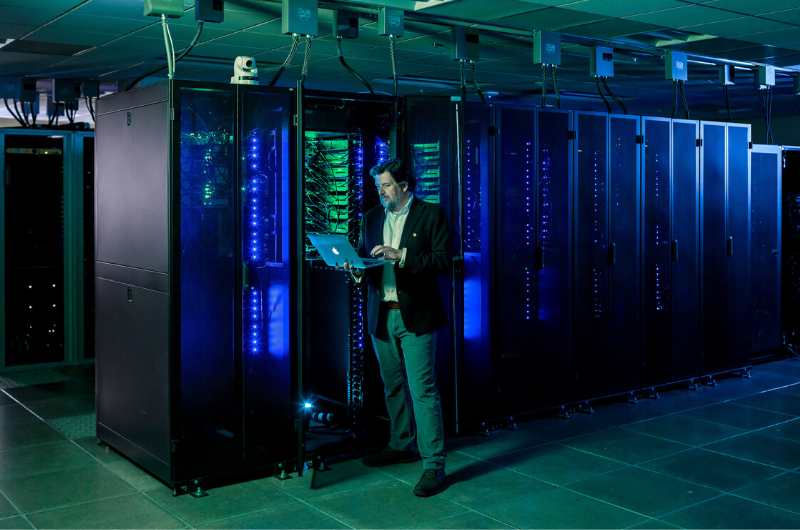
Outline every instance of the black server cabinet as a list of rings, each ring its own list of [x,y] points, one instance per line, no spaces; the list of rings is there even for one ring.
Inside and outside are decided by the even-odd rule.
[[[749,151],[750,131],[749,126],[702,122],[701,127],[702,146],[701,151],[701,270],[702,374],[707,375],[743,367],[750,362],[749,340],[750,318],[750,286],[749,279],[750,257],[750,156]]]
[[[800,330],[800,147],[783,147],[783,164],[781,184],[782,192],[781,257],[781,329],[785,343],[793,347],[797,346],[797,335]]]
[[[672,246],[670,241],[671,223],[671,176],[672,142],[671,123],[669,119],[644,117],[642,121],[643,147],[642,194],[642,295],[644,386],[649,387],[671,382],[672,344],[672,304],[671,277]]]
[[[609,114],[603,113],[574,112],[575,145],[574,152],[574,265],[574,324],[573,359],[575,387],[575,399],[581,401],[608,394],[610,377],[609,348],[608,275],[612,248],[608,244],[608,180]]]
[[[295,420],[301,410],[294,376],[296,363],[292,296],[297,284],[291,272],[296,258],[290,247],[297,213],[292,207],[290,179],[292,98],[289,91],[263,91],[257,87],[169,82],[105,98],[98,102],[96,169],[97,439],[108,443],[175,489],[196,481],[262,468],[270,470],[275,462],[288,458],[295,447]]]
[[[474,104],[464,106],[447,98],[408,97],[405,102],[403,154],[410,163],[417,179],[416,197],[442,205],[448,213],[451,246],[455,273],[452,277],[440,277],[440,292],[451,315],[450,327],[438,332],[435,368],[446,427],[457,432],[466,426],[491,419],[497,415],[497,381],[490,345],[490,328],[491,303],[489,297],[492,265],[490,248],[492,244],[490,216],[492,212],[493,191],[490,186],[492,171],[494,167],[494,143],[488,134],[495,125],[494,106]]]
[[[497,139],[497,200],[495,222],[496,243],[495,247],[497,270],[494,301],[497,318],[493,319],[494,342],[493,347],[497,361],[498,392],[503,411],[512,415],[537,409],[537,393],[530,385],[536,380],[538,369],[535,345],[537,315],[536,272],[534,265],[537,247],[536,198],[536,138],[535,134],[536,112],[534,108],[499,106],[497,110],[499,135]]]
[[[749,346],[751,321],[750,310],[750,257],[751,211],[750,126],[727,124],[727,173],[726,276],[727,329],[726,334],[726,348],[727,352],[725,370],[731,370],[747,366],[752,359]]]
[[[536,388],[536,407],[541,409],[568,403],[573,399],[574,383],[574,369],[572,359],[572,299],[573,277],[572,271],[573,233],[573,116],[571,111],[537,109],[535,128],[536,179],[538,187],[533,191],[536,205],[535,240],[536,247],[534,263],[535,269],[537,326],[535,340],[536,374],[532,382]]]
[[[751,326],[750,331],[751,355],[766,352],[780,348],[782,343],[781,328],[781,247],[782,191],[781,178],[783,155],[782,149],[778,146],[755,145],[751,151],[751,253],[750,257],[751,271],[750,277],[751,289]]]
[[[640,118],[635,116],[609,115],[609,123],[608,234],[608,331],[609,377],[608,390],[611,395],[641,388],[641,285],[640,281],[641,223],[640,150],[637,142],[640,135]]]
[[[699,149],[696,142],[699,137],[699,125],[697,121],[672,120],[672,172],[671,275],[672,325],[671,339],[672,343],[672,380],[677,381],[694,378],[699,375],[700,321],[699,216],[700,208]]]

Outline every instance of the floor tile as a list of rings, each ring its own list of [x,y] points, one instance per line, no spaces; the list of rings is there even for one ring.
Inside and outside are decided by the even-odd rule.
[[[421,459],[414,462],[406,464],[396,464],[375,469],[393,478],[419,478],[423,471],[423,465]],[[478,461],[476,458],[456,450],[447,449],[446,445],[447,454],[446,465],[446,470],[448,471],[462,465]]]
[[[309,501],[311,505],[340,521],[355,528],[406,528],[420,525],[434,520],[468,511],[445,499],[441,495],[425,498],[414,496],[413,486],[400,481],[393,481]]]
[[[623,427],[624,429],[654,436],[693,446],[703,445],[748,432],[747,430],[708,421],[685,415],[675,414]]]
[[[658,519],[652,519],[642,523],[628,527],[628,528],[632,529],[655,530],[669,530],[673,529],[678,528],[677,526],[667,523]]]
[[[0,481],[0,489],[23,514],[108,498],[133,493],[137,491],[103,466],[93,465],[86,467]]]
[[[655,401],[649,400],[640,400],[637,404],[633,404],[625,402],[603,405],[596,408],[594,414],[601,416],[604,421],[616,426],[639,422],[661,416],[667,413],[660,409]]]
[[[659,399],[647,398],[640,398],[637,406],[644,406],[652,408],[665,414],[671,414],[705,406],[718,402],[720,399],[712,393],[696,391],[680,388],[665,391],[659,393]]]
[[[499,457],[491,460],[497,464],[552,484],[561,485],[590,477],[625,467],[626,464],[581,451],[559,444],[551,444]]]
[[[742,378],[738,376],[724,377],[717,377],[717,386],[702,386],[698,388],[697,393],[702,396],[719,401],[723,401],[740,398],[756,394],[760,392],[795,383],[797,379],[791,377],[773,374],[755,374],[750,378]]]
[[[800,396],[779,389],[768,391],[736,400],[733,403],[750,407],[788,414],[795,416],[800,416]]]
[[[448,471],[447,480],[444,490],[438,496],[472,509],[476,509],[553,487],[548,484],[531,477],[485,462],[477,462],[459,467]],[[414,479],[410,484],[415,485],[418,479]]]
[[[800,467],[800,443],[790,440],[769,436],[760,432],[753,432],[708,445],[705,449],[789,470]]]
[[[513,452],[545,444],[547,441],[526,431],[519,431],[499,430],[488,436],[470,435],[457,438],[447,445],[451,450],[455,450],[474,457],[486,459]]]
[[[759,432],[771,436],[788,439],[793,441],[800,442],[800,419],[797,419],[758,431]]]
[[[21,517],[17,516],[4,519],[0,519],[0,529],[28,529],[33,528],[30,524]]]
[[[640,465],[644,468],[722,491],[731,491],[783,473],[780,469],[700,449],[691,450]]]
[[[711,498],[720,495],[717,491],[684,481],[634,467],[631,467],[570,484],[566,488],[651,517],[657,517]]]
[[[92,388],[78,381],[69,380],[71,381],[65,381],[26,386],[8,389],[7,393],[24,404],[39,400],[57,398],[67,396],[75,396],[94,395]]]
[[[789,415],[756,409],[726,402],[681,413],[684,415],[735,427],[748,430],[753,430],[762,428],[780,423],[793,419],[793,417]]]
[[[35,400],[25,404],[31,411],[43,419],[47,420],[59,418],[91,414],[95,412],[95,399],[93,394],[89,395],[71,396],[66,396]]]
[[[797,513],[800,513],[800,497],[797,493],[800,489],[800,475],[793,473],[787,473],[782,475],[775,477],[735,491],[735,495]]]
[[[297,502],[295,499],[260,480],[246,482],[208,490],[209,496],[197,499],[189,495],[181,495],[174,498],[171,490],[165,487],[149,491],[146,495],[173,514],[192,526],[228,518],[238,515],[269,509]]]
[[[586,497],[577,493],[558,488],[554,488],[549,490],[495,505],[481,511],[486,515],[517,528],[624,528],[645,521],[647,518],[635,513]]]
[[[64,441],[64,437],[51,427],[40,421],[17,424],[9,424],[0,426],[0,451],[33,445]]]
[[[96,460],[92,458],[69,441],[63,441],[54,443],[16,448],[0,452],[0,480],[15,478],[89,466],[98,464]]]
[[[125,459],[121,460],[103,463],[106,467],[135,488],[140,491],[151,491],[163,488],[171,493],[171,489],[152,475],[135,464]]]
[[[4,425],[14,424],[36,422],[40,421],[37,417],[21,406],[15,403],[11,404],[0,406],[0,426],[6,426]]]
[[[96,371],[93,363],[88,364],[71,366],[58,368],[57,370],[72,379],[83,380],[94,380]]]
[[[141,494],[135,494],[34,513],[27,516],[36,528],[61,528],[65,529],[80,528],[95,529],[114,528],[169,529],[184,528],[184,524],[155,503]]]
[[[800,528],[800,515],[729,495],[726,495],[663,517],[665,521],[686,528],[758,529],[793,528]]]
[[[91,436],[89,437],[77,438],[72,441],[94,458],[96,458],[102,462],[107,463],[125,460],[125,457],[118,453],[107,444],[97,445],[97,436]]]
[[[490,518],[475,512],[469,512],[446,518],[437,520],[417,526],[414,528],[431,529],[508,529],[512,527]]]
[[[204,525],[197,526],[197,528],[224,529],[321,529],[339,529],[348,527],[344,524],[314,508],[304,504],[296,503],[218,521]]]
[[[316,498],[339,493],[346,491],[387,482],[395,480],[393,478],[373,468],[363,465],[360,460],[352,460],[338,463],[330,466],[328,471],[322,472],[310,470],[300,477],[293,473],[291,480],[279,480],[274,477],[263,479],[266,483],[301,500]]]
[[[618,428],[565,441],[564,445],[585,451],[590,453],[630,464],[635,464],[672,454],[688,449],[690,446]]]
[[[15,516],[20,514],[9,501],[6,497],[0,494],[0,519]]]
[[[560,441],[612,428],[614,425],[606,421],[602,418],[602,414],[573,414],[568,419],[554,418],[542,419],[520,424],[520,432],[525,432],[548,441]]]

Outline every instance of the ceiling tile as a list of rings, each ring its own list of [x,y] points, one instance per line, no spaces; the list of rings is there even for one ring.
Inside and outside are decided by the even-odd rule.
[[[468,20],[489,21],[499,18],[507,17],[546,8],[544,5],[538,6],[525,2],[515,2],[511,1],[497,2],[489,2],[485,0],[463,0],[427,9],[421,12],[427,15],[450,16]]]
[[[532,29],[554,31],[567,27],[596,22],[604,19],[605,17],[591,13],[587,13],[565,9],[555,8],[548,8],[511,17],[507,17],[494,20],[495,23],[506,24],[517,27],[522,27]]]
[[[728,10],[750,15],[756,15],[794,8],[798,7],[798,0],[734,0],[711,0],[703,5],[715,8]]]
[[[709,8],[702,5],[685,5],[687,6],[672,8],[654,12],[624,17],[627,20],[632,20],[640,22],[655,24],[665,27],[675,28],[680,27],[692,22],[696,24],[707,23],[737,18],[741,15],[732,12]]]
[[[62,11],[26,7],[4,6],[0,5],[0,20],[5,21],[12,21],[16,24],[23,25],[40,26],[52,20],[62,14]]]
[[[787,10],[767,13],[761,15],[761,17],[790,24],[800,25],[800,8],[796,8]]]
[[[616,18],[651,12],[657,11],[665,9],[685,6],[686,4],[678,0],[615,0],[611,1],[607,0],[586,0],[582,2],[563,6],[568,9],[592,13]]]
[[[791,29],[777,30],[743,35],[736,37],[739,39],[757,43],[779,46],[785,43],[797,41],[800,31],[797,27]]]
[[[17,39],[37,28],[36,26],[12,24],[0,23],[0,39]]]
[[[661,26],[621,19],[610,19],[563,29],[567,33],[574,34],[592,38],[603,39],[612,39],[618,37],[649,32],[661,29]]]
[[[142,19],[154,21],[159,19],[156,17],[146,17],[143,13],[143,2],[127,0],[92,0],[76,9],[75,13],[83,15],[93,15],[114,17],[132,19]]]
[[[69,10],[82,2],[84,0],[47,0],[45,7],[50,10],[62,12]],[[11,6],[27,8],[31,7],[31,0],[0,0],[0,10],[4,6]]]
[[[752,33],[782,29],[791,29],[791,26],[774,20],[767,20],[759,18],[747,16],[729,20],[704,24],[693,25],[689,25],[681,27],[683,30],[729,38]]]
[[[65,29],[53,28],[48,25],[38,30],[29,37],[41,42],[62,43],[68,43],[86,46],[100,46],[115,38],[112,34],[81,31],[76,31]]]
[[[86,31],[118,35],[125,34],[148,25],[154,24],[154,20],[147,17],[138,17],[135,19],[126,19],[115,17],[84,15],[79,14],[79,9],[54,21],[46,26],[48,28],[79,31]],[[159,31],[161,31],[160,25],[158,23]]]

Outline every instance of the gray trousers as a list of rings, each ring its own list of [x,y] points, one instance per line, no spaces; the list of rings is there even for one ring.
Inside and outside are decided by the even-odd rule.
[[[396,450],[413,450],[415,439],[423,462],[423,469],[443,468],[445,463],[443,424],[440,397],[435,385],[434,363],[436,342],[436,332],[418,335],[408,331],[404,325],[399,310],[381,309],[376,334],[371,337],[378,358],[385,391],[385,399],[390,419],[390,447]],[[411,412],[413,408],[413,421]]]

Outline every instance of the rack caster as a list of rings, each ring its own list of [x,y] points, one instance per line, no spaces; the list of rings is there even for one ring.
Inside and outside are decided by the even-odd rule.
[[[627,402],[634,405],[638,404],[638,399],[636,395],[632,392],[629,392]]]
[[[293,478],[292,476],[287,473],[285,463],[278,463],[274,472],[275,477],[279,480],[284,481],[282,480],[287,480]]]

